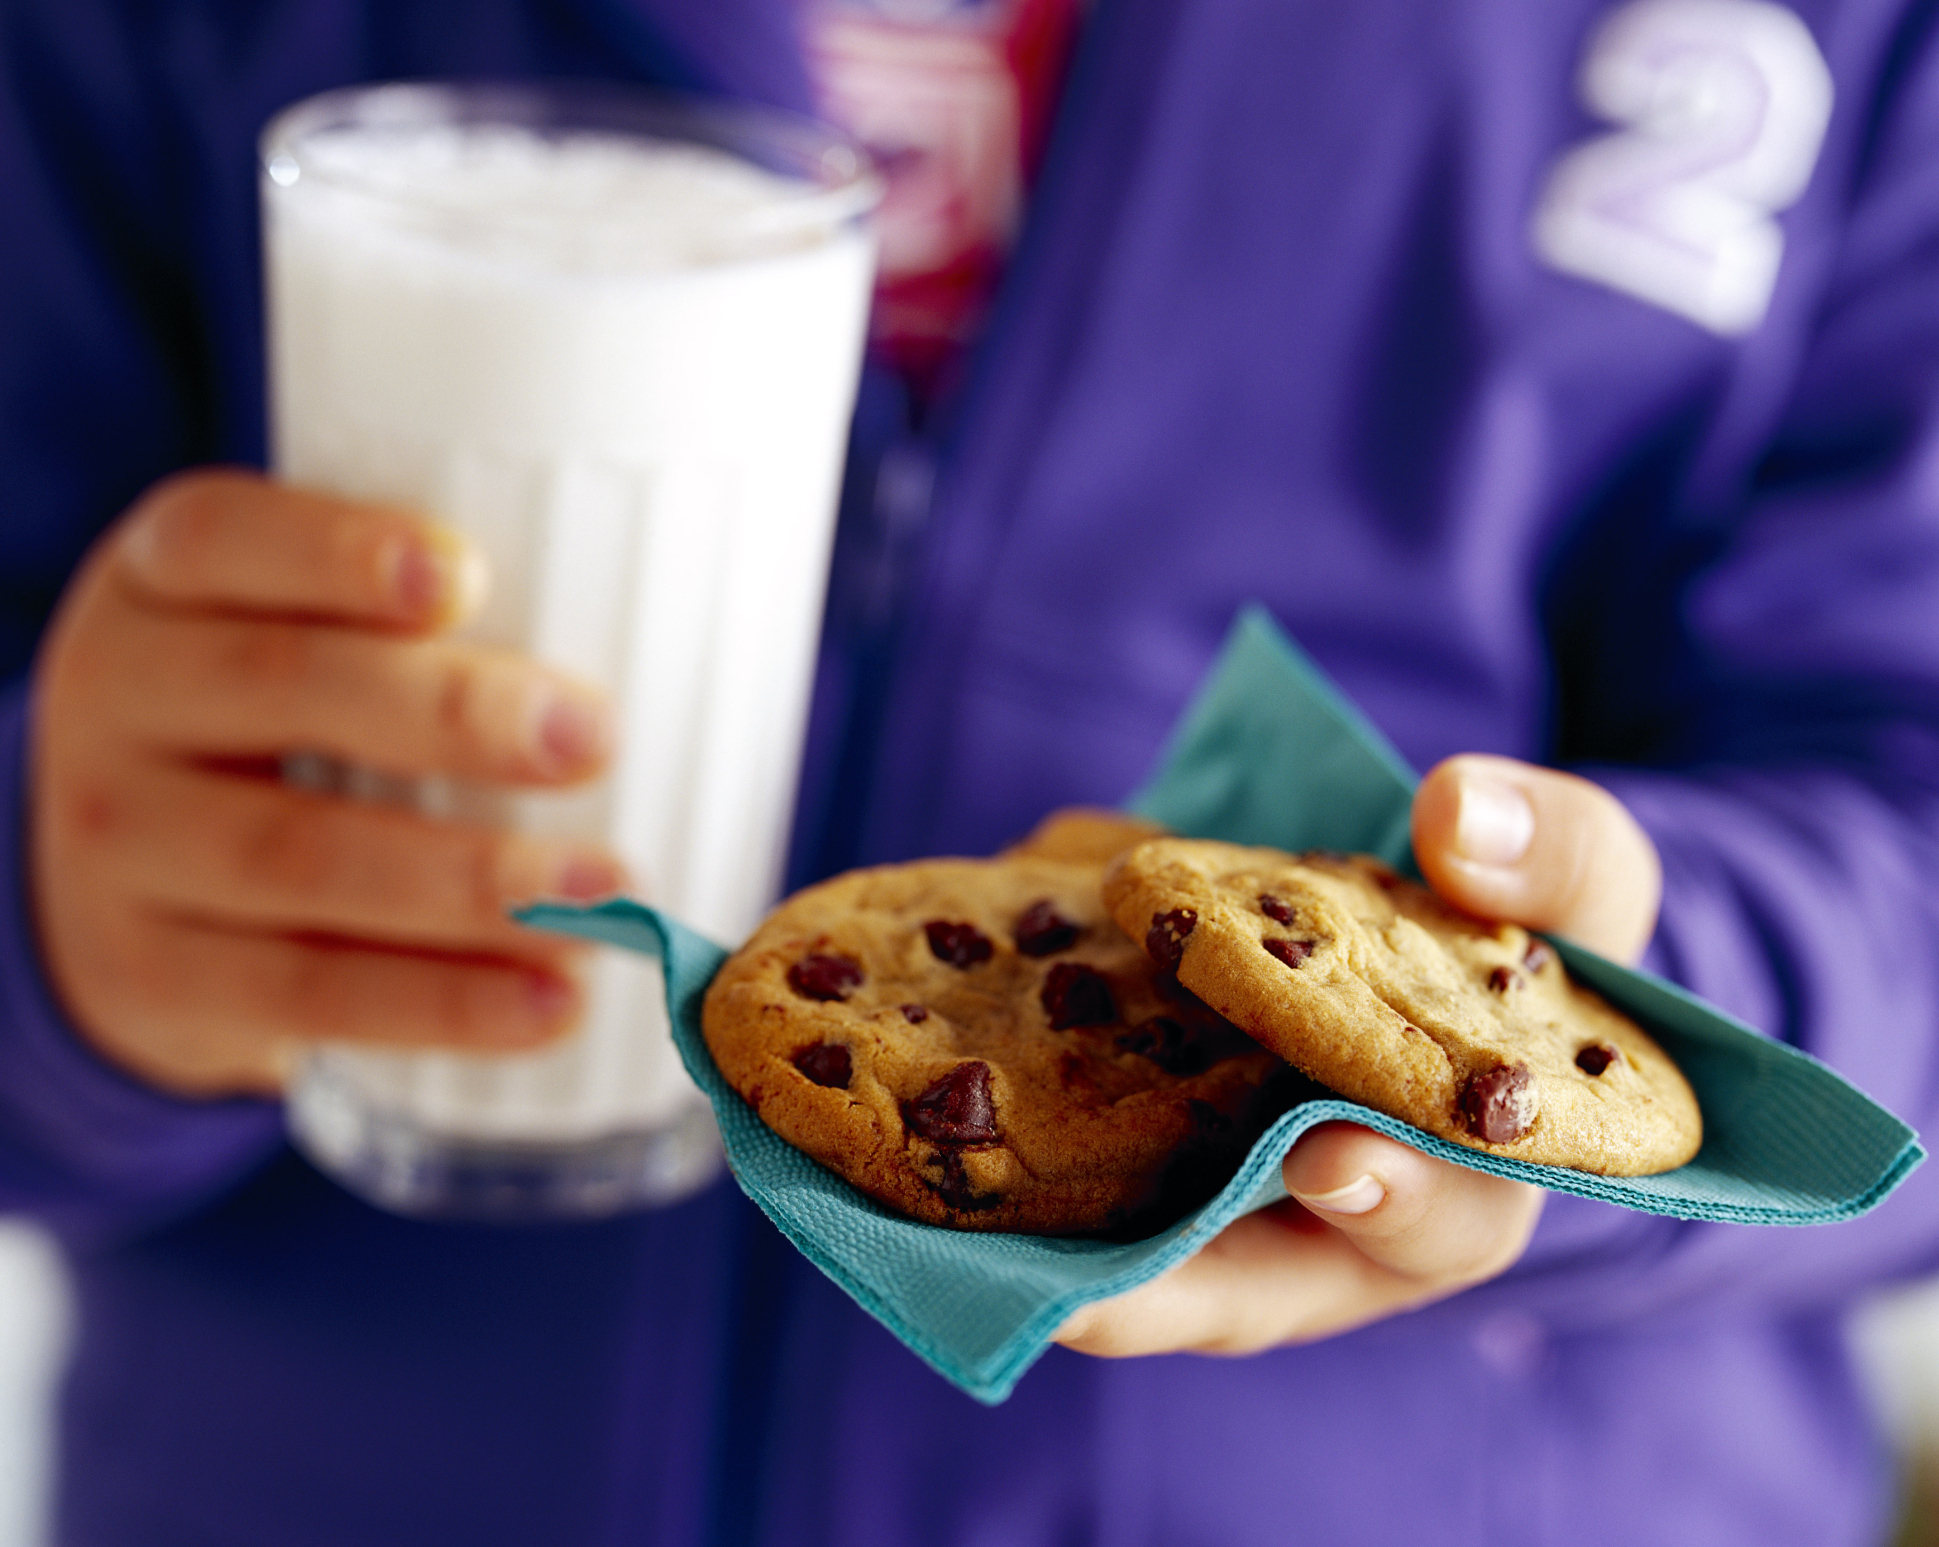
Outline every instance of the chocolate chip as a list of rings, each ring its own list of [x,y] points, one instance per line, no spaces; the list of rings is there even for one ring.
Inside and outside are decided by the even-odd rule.
[[[1042,899],[1032,904],[1018,919],[1013,932],[1018,950],[1027,956],[1044,957],[1071,948],[1081,933],[1081,927],[1059,915],[1050,899]]]
[[[1192,1056],[1192,1037],[1188,1026],[1175,1018],[1161,1015],[1148,1018],[1115,1039],[1117,1047],[1149,1059],[1167,1072],[1180,1075],[1196,1073],[1202,1068]]]
[[[793,1058],[794,1065],[804,1076],[817,1085],[831,1088],[848,1089],[852,1073],[851,1053],[847,1047],[841,1044],[819,1043],[801,1049]]]
[[[789,984],[801,997],[824,1002],[845,1000],[849,992],[862,984],[864,977],[860,964],[848,957],[829,954],[810,954],[789,968],[786,978]]]
[[[1505,994],[1520,987],[1522,983],[1522,977],[1510,967],[1498,966],[1491,971],[1488,981],[1489,989],[1498,994]]]
[[[993,953],[993,943],[970,923],[930,920],[923,925],[932,954],[938,959],[961,970],[990,959]]]
[[[1531,937],[1524,954],[1524,965],[1530,972],[1539,972],[1550,962],[1554,954],[1551,948],[1542,940]]]
[[[909,1023],[918,1024],[926,1020],[930,1013],[926,1006],[913,1002],[900,1005],[900,1012]]]
[[[1251,1127],[1244,1127],[1209,1102],[1191,1097],[1181,1105],[1191,1131],[1176,1148],[1152,1202],[1112,1232],[1112,1239],[1140,1239],[1215,1196],[1234,1177]]]
[[[962,1153],[954,1148],[941,1152],[942,1182],[930,1184],[946,1204],[961,1211],[978,1212],[994,1207],[1000,1203],[1002,1197],[995,1193],[978,1195],[968,1175]]]
[[[1223,1137],[1230,1134],[1234,1127],[1232,1119],[1210,1103],[1199,1098],[1190,1098],[1187,1105],[1195,1137],[1202,1139]]]
[[[1041,990],[1040,999],[1052,1029],[1063,1030],[1079,1026],[1107,1025],[1117,1020],[1118,1014],[1108,979],[1091,967],[1078,963],[1059,963],[1052,967]]]
[[[1526,1064],[1519,1064],[1498,1066],[1470,1077],[1461,1091],[1460,1109],[1470,1133],[1490,1143],[1512,1143],[1527,1133],[1537,1114],[1538,1104]]]
[[[940,1145],[982,1144],[997,1139],[989,1066],[980,1060],[960,1064],[936,1080],[913,1101],[901,1104],[904,1121],[910,1132]]]
[[[1175,971],[1182,959],[1185,940],[1196,926],[1198,918],[1195,910],[1181,907],[1153,917],[1145,939],[1145,948],[1150,958],[1166,971]]]
[[[1276,922],[1291,926],[1295,921],[1296,915],[1291,905],[1271,894],[1261,894],[1258,899],[1259,908],[1268,917]]]
[[[1604,1044],[1592,1044],[1581,1049],[1575,1057],[1576,1066],[1592,1077],[1600,1076],[1619,1057],[1615,1049]]]
[[[1262,945],[1268,953],[1290,968],[1298,969],[1311,954],[1316,942],[1310,940],[1283,938],[1270,938],[1262,941]]]
[[[1087,1059],[1080,1052],[1066,1051],[1059,1055],[1057,1071],[1060,1088],[1080,1100],[1097,1100],[1100,1096],[1100,1089],[1095,1075]]]
[[[1201,1004],[1197,1014],[1151,1016],[1114,1040],[1117,1047],[1150,1060],[1166,1072],[1181,1077],[1196,1075],[1226,1059],[1258,1050],[1258,1044],[1245,1033]]]

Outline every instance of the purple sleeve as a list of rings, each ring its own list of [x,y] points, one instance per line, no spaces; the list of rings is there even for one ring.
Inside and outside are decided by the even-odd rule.
[[[1713,555],[1675,596],[1677,755],[1651,771],[1603,764],[1581,770],[1619,795],[1654,838],[1665,861],[1665,902],[1646,965],[1828,1063],[1929,1137],[1939,1126],[1939,154],[1939,70],[1930,41],[1907,68],[1847,186],[1850,205],[1790,231],[1795,261],[1825,279],[1788,398],[1761,410],[1752,381],[1732,405],[1747,439],[1760,410],[1770,416],[1738,492],[1686,500],[1685,526]],[[1939,1165],[1928,1164],[1874,1214],[1844,1225],[1798,1230],[1678,1225],[1568,1200],[1553,1200],[1524,1267],[1491,1291],[1589,1321],[1687,1302],[1797,1310],[1838,1301],[1882,1280],[1939,1268]]]
[[[1672,776],[1588,769],[1628,805],[1658,844],[1665,866],[1665,906],[1646,965],[1824,1060],[1929,1136],[1939,1113],[1939,906],[1932,878],[1939,873],[1939,803],[1842,770]],[[1663,1310],[1806,1312],[1841,1302],[1879,1282],[1939,1268],[1939,1168],[1928,1164],[1872,1215],[1840,1225],[1792,1229],[1686,1224],[1552,1196],[1528,1256],[1511,1276],[1481,1292],[1563,1326],[1592,1326]]]
[[[0,997],[0,1208],[33,1214],[72,1239],[88,1239],[144,1226],[209,1200],[263,1161],[283,1142],[280,1105],[256,1099],[194,1101],[170,1097],[114,1070],[88,1049],[67,1022],[42,972],[27,895],[24,766],[28,697],[24,684],[14,684],[0,698],[0,874]]]

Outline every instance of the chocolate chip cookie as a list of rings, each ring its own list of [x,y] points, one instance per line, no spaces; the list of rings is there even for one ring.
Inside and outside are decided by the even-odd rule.
[[[1029,834],[1004,851],[1005,856],[1021,855],[1103,865],[1142,841],[1167,835],[1168,831],[1162,825],[1115,810],[1086,807],[1065,807],[1046,816]]]
[[[1037,1233],[1147,1234],[1215,1193],[1265,1126],[1305,1085],[1283,1062],[1208,1009],[1120,934],[1100,902],[1101,862],[1016,851],[992,860],[938,860],[852,872],[788,899],[721,970],[704,1001],[704,1035],[723,1074],[774,1131],[888,1207],[929,1223],[969,1229]]]
[[[1609,1175],[1644,1175],[1669,1170],[1692,1158],[1701,1144],[1701,1119],[1694,1095],[1673,1063],[1641,1029],[1590,991],[1572,983],[1550,947],[1516,926],[1474,920],[1368,856],[1303,854],[1161,837],[1119,856],[1106,875],[1103,895],[1118,924],[1207,1004],[1330,1089],[1459,1144],[1501,1155]]]

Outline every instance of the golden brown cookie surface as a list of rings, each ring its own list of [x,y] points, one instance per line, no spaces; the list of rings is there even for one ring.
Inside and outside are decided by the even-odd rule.
[[[1164,838],[1145,842],[1117,859],[1105,880],[1104,896],[1118,924],[1205,1002],[1332,1090],[1457,1143],[1505,1156],[1610,1175],[1653,1174],[1684,1164],[1701,1146],[1701,1119],[1692,1091],[1673,1063],[1641,1029],[1594,994],[1570,982],[1553,950],[1517,926],[1474,920],[1367,856],[1297,855],[1204,841]]]
[[[1023,855],[1102,866],[1138,843],[1168,834],[1168,830],[1159,824],[1115,810],[1086,807],[1067,807],[1051,812],[1029,834],[1004,851],[1004,857]]]
[[[722,1073],[774,1131],[888,1206],[919,1219],[960,1228],[1048,1233],[1152,1230],[1214,1193],[1298,1082],[1282,1062],[1178,989],[1108,919],[1099,895],[1102,864],[1013,853],[994,860],[936,860],[851,873],[789,898],[723,968],[705,998],[703,1030]]]

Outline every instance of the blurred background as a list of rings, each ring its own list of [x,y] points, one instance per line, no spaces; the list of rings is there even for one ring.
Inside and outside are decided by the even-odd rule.
[[[39,1233],[20,1223],[0,1221],[0,1547],[46,1547],[47,1466],[51,1460],[47,1419],[69,1332],[59,1259]],[[1905,1506],[1894,1547],[1939,1547],[1939,1281],[1898,1291],[1873,1301],[1854,1322],[1853,1336],[1873,1390],[1895,1439]]]

